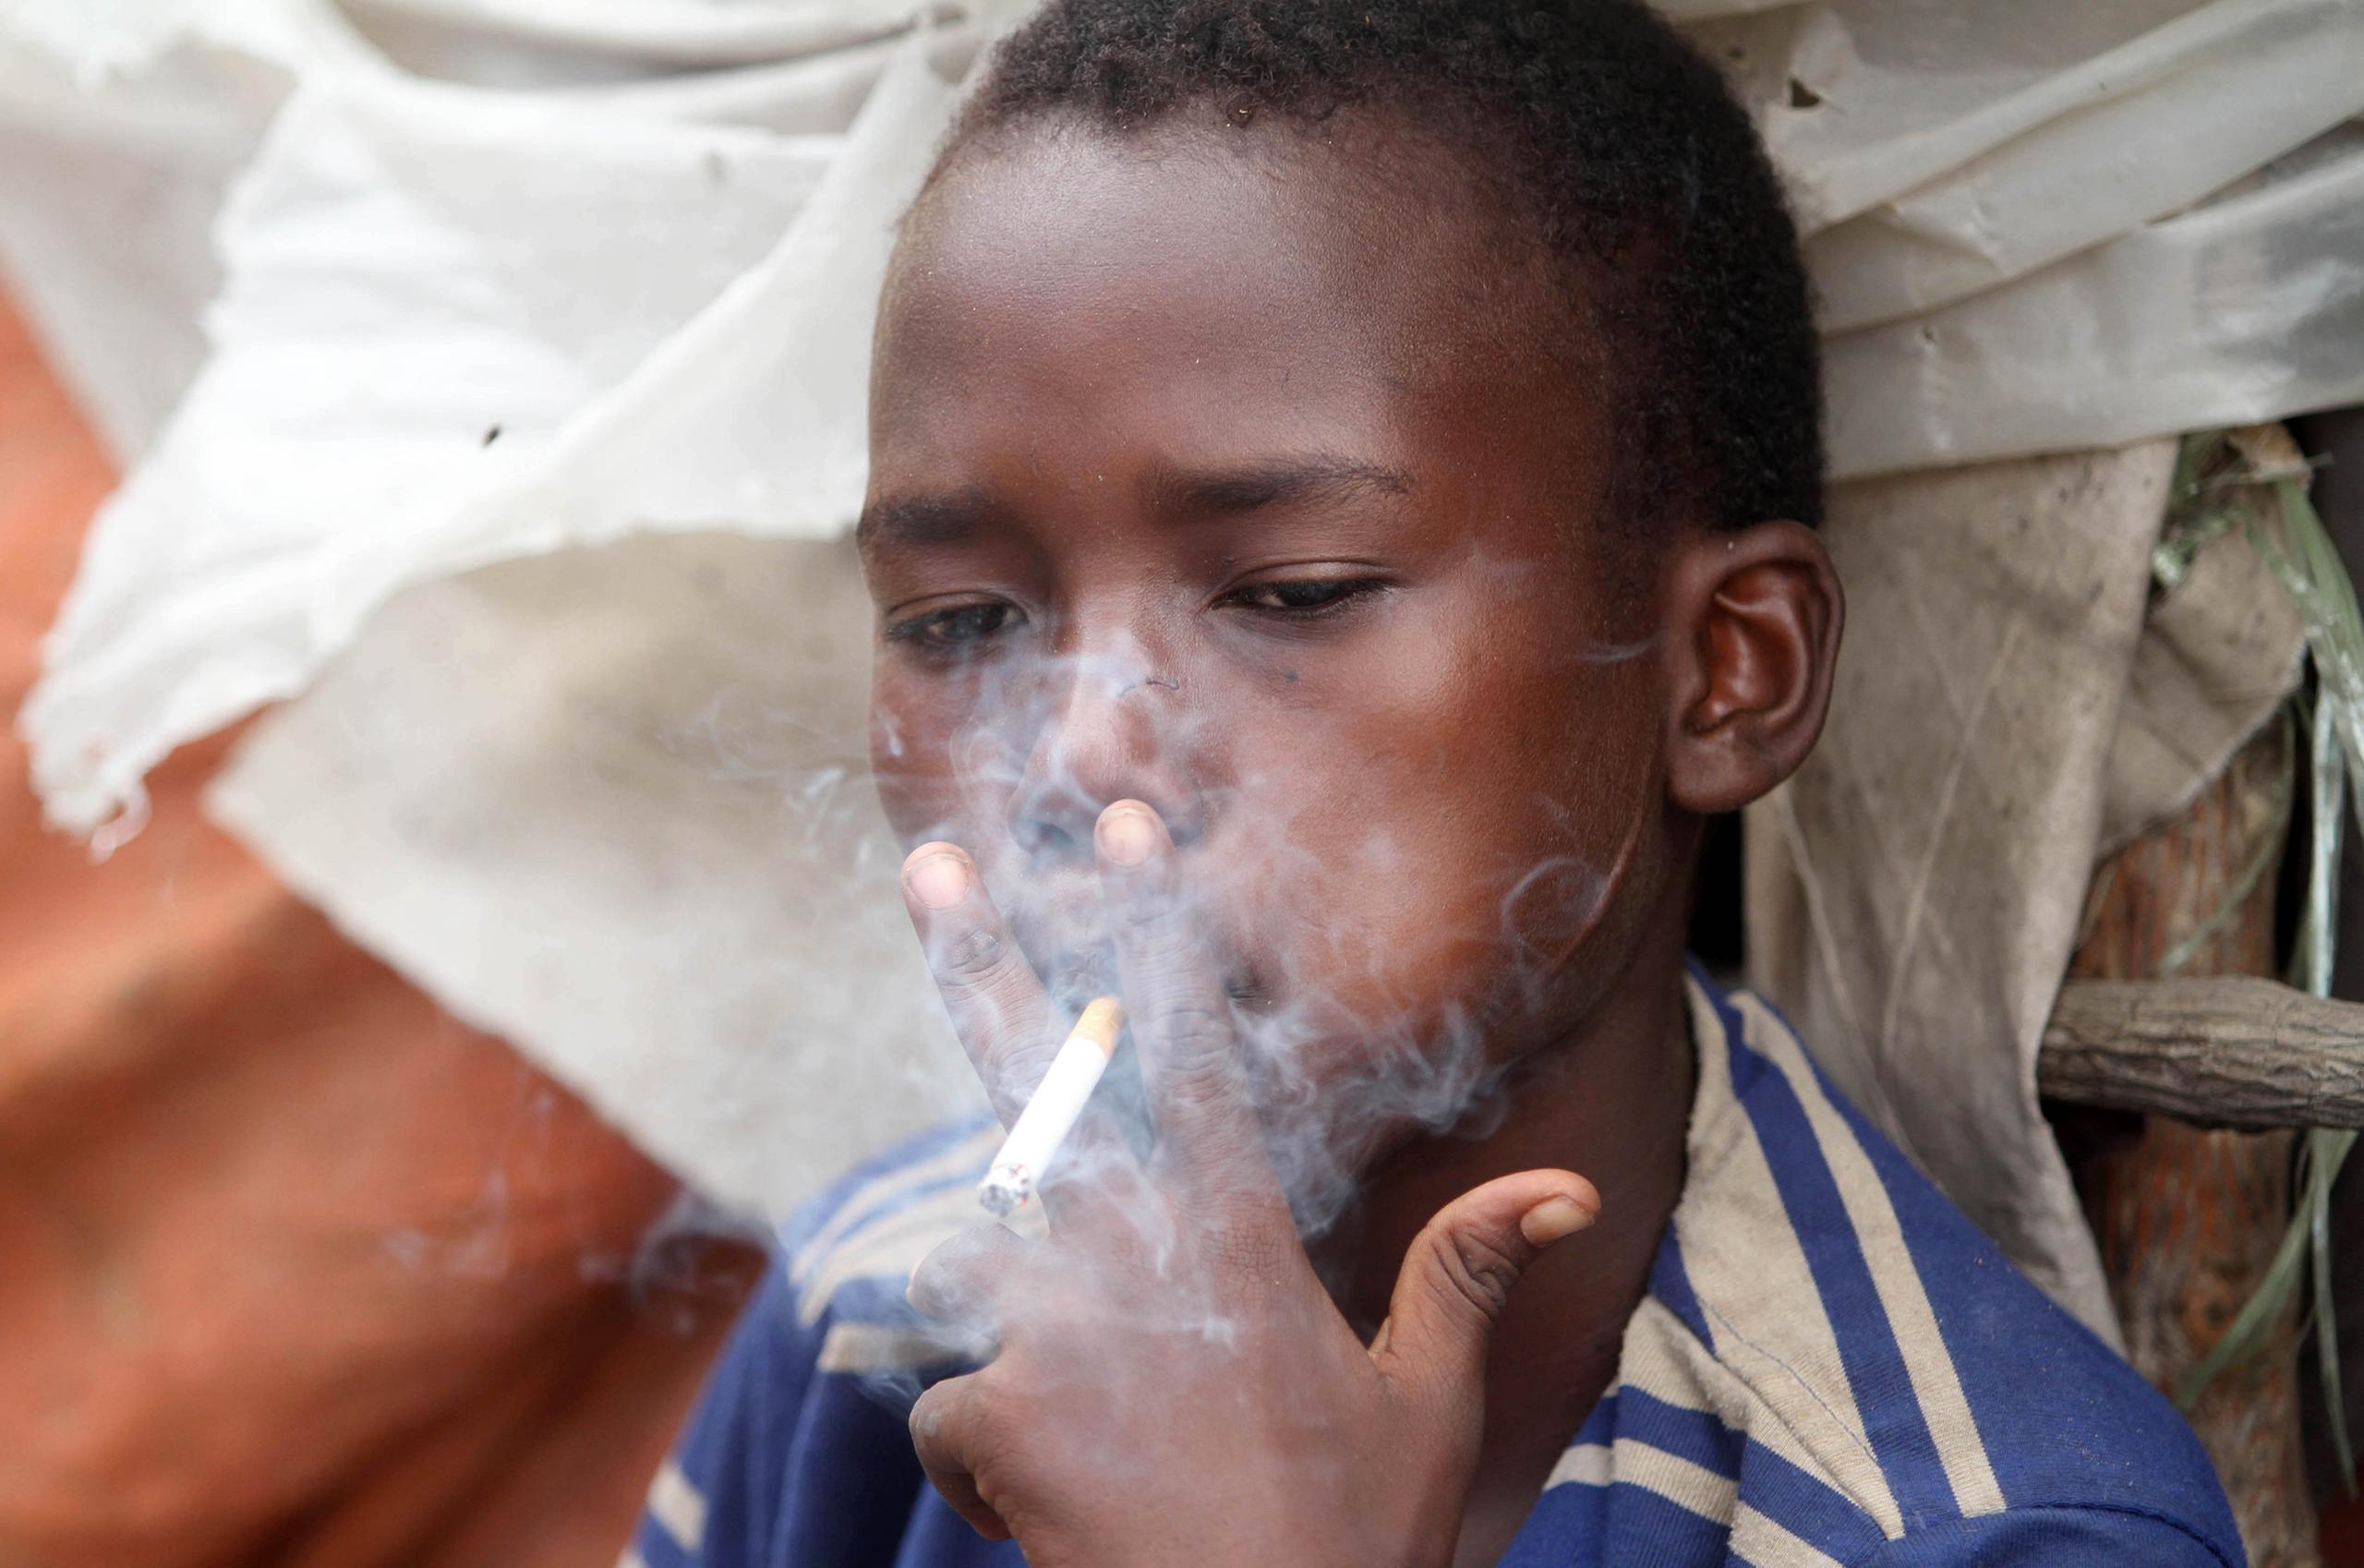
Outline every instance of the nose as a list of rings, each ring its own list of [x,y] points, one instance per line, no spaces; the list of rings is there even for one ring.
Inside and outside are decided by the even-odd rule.
[[[1031,857],[1041,859],[1092,858],[1095,820],[1106,806],[1122,798],[1144,801],[1163,816],[1177,848],[1187,849],[1203,828],[1203,802],[1192,763],[1195,722],[1185,710],[1183,682],[1136,645],[1118,651],[1079,649],[1065,654],[1009,805],[1011,838]]]

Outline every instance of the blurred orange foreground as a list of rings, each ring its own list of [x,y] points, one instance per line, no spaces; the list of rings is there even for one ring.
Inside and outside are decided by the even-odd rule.
[[[229,741],[188,748],[153,776],[153,825],[105,865],[42,828],[13,730],[0,747],[0,1568],[223,1564],[572,1565],[611,1561],[754,1270],[748,1251],[686,1242],[633,1270],[645,1230],[676,1195],[674,1182],[499,1040],[467,1029],[339,935],[199,814],[196,797]],[[0,693],[12,718],[35,674],[38,645],[69,581],[86,524],[115,476],[11,310],[0,300]]]

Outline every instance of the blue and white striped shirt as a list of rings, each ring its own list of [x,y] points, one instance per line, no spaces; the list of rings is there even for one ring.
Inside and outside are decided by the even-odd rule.
[[[1761,1568],[1952,1568],[2002,1564],[2233,1568],[2244,1560],[2220,1486],[2188,1427],[2126,1364],[2044,1297],[1819,1075],[1782,1019],[1749,993],[1724,994],[1695,976],[1688,995],[1698,1069],[1686,1184],[1622,1344],[1618,1375],[1551,1474],[1502,1568],[1692,1568],[1740,1562]],[[881,1375],[920,1381],[956,1369],[901,1298],[909,1271],[937,1241],[975,1219],[973,1188],[999,1131],[971,1123],[861,1168],[788,1227],[784,1261],[754,1301],[676,1453],[662,1467],[623,1568],[1019,1568],[1015,1545],[985,1543],[943,1504],[920,1475],[901,1414],[865,1388]]]

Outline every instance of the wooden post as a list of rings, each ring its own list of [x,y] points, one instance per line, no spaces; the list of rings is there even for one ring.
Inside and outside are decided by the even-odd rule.
[[[2293,1132],[2208,1131],[2163,1116],[2126,1117],[2131,1136],[2072,1157],[2134,1366],[2169,1393],[2216,1342],[2262,1277],[2290,1219]],[[2274,971],[2274,876],[2271,868],[2246,889],[2241,884],[2257,864],[2277,864],[2293,785],[2288,734],[2277,725],[2249,745],[2182,816],[2130,844],[2099,869],[2089,899],[2084,936],[2070,966],[2071,979],[2135,980],[2155,977],[2178,945],[2206,930],[2181,973],[2269,975]],[[2218,1376],[2193,1412],[2193,1424],[2222,1476],[2254,1568],[2315,1568],[2322,1562],[2299,1439],[2296,1312],[2277,1323],[2264,1353]],[[2209,931],[2229,899],[2238,909]]]
[[[2071,980],[2062,987],[2044,1036],[2038,1062],[2038,1092],[2050,1101],[2173,1116],[2194,1126],[2254,1130],[2315,1128],[2364,1128],[2364,1004],[2316,996],[2278,983],[2248,976],[2212,976],[2155,981]]]

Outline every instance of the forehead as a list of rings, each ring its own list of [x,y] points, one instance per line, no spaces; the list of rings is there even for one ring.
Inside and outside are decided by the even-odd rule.
[[[1120,137],[1073,124],[1036,125],[998,132],[962,151],[911,215],[884,296],[873,389],[873,442],[880,463],[925,462],[1002,415],[1071,432],[1107,431],[1147,416],[1163,442],[1340,442],[1490,428],[1497,440],[1517,421],[1555,423],[1561,445],[1569,439],[1568,380],[1534,348],[1554,300],[1539,255],[1502,238],[1502,227],[1455,155],[1351,112],[1309,128],[1273,119],[1245,127],[1178,122]]]

